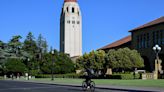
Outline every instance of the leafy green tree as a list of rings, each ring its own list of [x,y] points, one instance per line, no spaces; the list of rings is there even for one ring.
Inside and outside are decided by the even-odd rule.
[[[23,38],[19,35],[16,35],[15,37],[14,35],[7,45],[5,49],[5,53],[8,59],[9,58],[23,58],[22,55],[21,51],[22,47],[22,43],[20,42],[21,41],[19,40]]]
[[[94,59],[95,57],[95,62],[94,67],[95,65],[95,70],[100,70],[104,68],[105,61],[105,57],[106,53],[102,50],[98,50],[100,51],[96,51],[94,52],[95,56]]]
[[[104,51],[100,50],[98,51],[93,51],[88,54],[86,53],[81,57],[78,58],[76,62],[77,62],[76,66],[81,69],[84,68],[88,68],[93,69],[96,75],[98,75],[99,71],[102,71],[100,70],[104,69],[105,59],[105,55],[106,55]]]
[[[144,61],[141,56],[140,53],[139,53],[135,50],[131,50],[130,54],[129,55],[130,59],[132,63],[132,67],[135,68],[140,68],[144,67]]]
[[[51,73],[52,67],[52,54],[50,53],[46,53],[48,54],[44,54],[44,58],[42,63],[41,64],[41,69],[42,73],[49,74]]]
[[[25,64],[21,61],[23,60],[12,58],[9,59],[8,58],[6,64],[5,62],[5,67],[7,72],[18,72],[25,73],[23,72],[27,71]]]
[[[31,56],[31,57],[36,55],[37,51],[37,47],[36,43],[35,38],[32,33],[33,32],[29,32],[28,35],[27,35],[25,40],[24,41],[23,46],[23,50],[30,54]]]
[[[47,51],[47,46],[48,48],[47,42],[44,37],[40,34],[39,35],[37,41],[38,50],[39,49],[41,49],[41,53],[46,53]]]
[[[11,40],[10,40],[8,44],[10,49],[11,49],[12,53],[18,54],[18,50],[21,48],[22,44],[20,41],[20,39],[21,39],[23,38],[19,35],[15,35],[17,36],[13,36]]]
[[[63,53],[59,53],[58,51],[54,50],[54,55],[51,54],[51,52],[48,53],[43,56],[45,57],[41,65],[42,67],[41,66],[41,70],[43,73],[50,74],[52,71],[52,67],[54,71],[54,73],[59,74],[71,73],[74,72],[74,65],[72,60],[67,55]]]
[[[139,53],[135,50],[131,50],[128,48],[120,48],[122,49],[114,50],[109,50],[109,51],[106,55],[106,59],[107,67],[115,69],[121,69],[126,70],[126,69],[130,70],[135,67],[135,68],[139,68],[144,66],[144,63],[142,58]]]
[[[60,53],[54,57],[56,57],[54,68],[55,73],[60,74],[71,73],[75,71],[74,64],[70,57],[67,55],[63,53]]]

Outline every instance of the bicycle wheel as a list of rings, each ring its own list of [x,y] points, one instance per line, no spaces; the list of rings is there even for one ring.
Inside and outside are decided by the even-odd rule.
[[[87,85],[86,81],[83,81],[82,84],[82,88],[85,92],[87,89]]]
[[[91,81],[90,84],[90,88],[91,92],[94,92],[95,90],[95,85],[94,81]]]

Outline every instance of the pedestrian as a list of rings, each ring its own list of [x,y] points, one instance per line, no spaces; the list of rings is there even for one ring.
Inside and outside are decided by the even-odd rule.
[[[14,78],[14,74],[12,72],[12,81]]]

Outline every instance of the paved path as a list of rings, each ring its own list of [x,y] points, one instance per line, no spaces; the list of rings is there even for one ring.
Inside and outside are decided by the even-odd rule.
[[[0,92],[83,92],[80,85],[77,85],[65,84],[66,85],[62,84],[42,83],[26,82],[19,81],[5,80],[1,80],[0,83]],[[94,92],[153,92],[157,91],[164,92],[163,90],[151,89],[147,90],[149,89],[135,88],[131,88],[125,87],[125,88],[117,86],[111,86],[107,85],[109,86],[101,85],[100,87],[100,85],[96,87],[96,91]]]

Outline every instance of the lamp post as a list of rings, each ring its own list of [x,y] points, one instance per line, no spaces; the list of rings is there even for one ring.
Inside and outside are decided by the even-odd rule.
[[[161,50],[161,47],[159,45],[155,45],[153,48],[153,50],[154,50],[156,55],[156,59],[159,60],[159,56],[158,55]]]
[[[51,69],[52,75],[52,79],[51,79],[53,82],[54,78],[54,73],[53,75],[54,67],[54,50],[51,51],[52,57],[52,69],[51,67],[52,71]]]
[[[155,66],[155,72],[158,73],[158,71],[160,67],[159,68],[160,63],[159,56],[159,52],[161,51],[161,47],[159,45],[155,45],[153,48],[154,51],[156,55]]]
[[[30,58],[27,59],[28,63],[27,61],[28,67],[29,67],[29,64]],[[29,74],[30,68],[29,68],[28,73],[28,81],[29,79]]]

